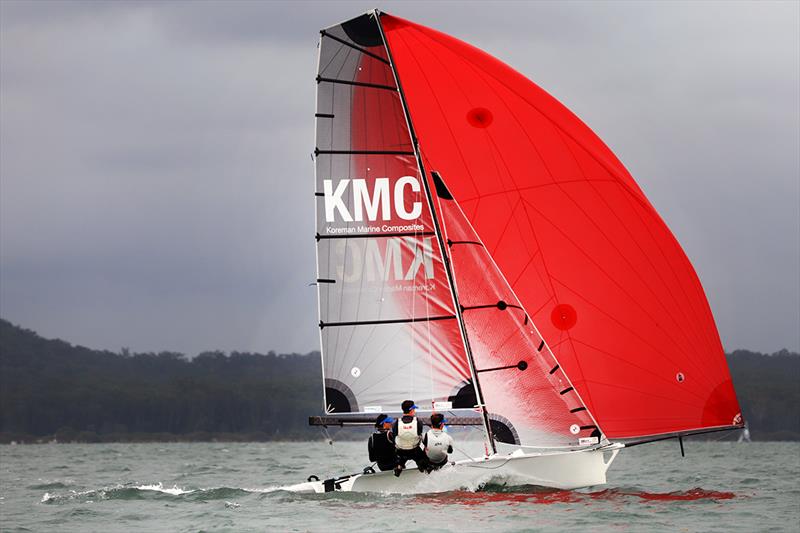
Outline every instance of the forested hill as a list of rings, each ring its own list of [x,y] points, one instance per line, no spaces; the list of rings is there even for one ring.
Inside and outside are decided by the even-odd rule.
[[[132,354],[98,351],[57,340],[48,340],[0,318],[0,442],[49,440],[70,441],[160,440],[258,440],[312,438],[320,436],[319,430],[307,427],[308,416],[319,413],[322,405],[319,352],[302,355],[206,352],[190,359],[182,354],[169,352]],[[738,350],[728,356],[737,392],[754,439],[800,440],[800,355],[784,351],[769,355]]]
[[[764,354],[742,350],[737,350],[727,355],[732,378],[743,413],[754,439],[761,440],[800,440],[800,354],[784,350],[771,354]]]
[[[318,436],[320,431],[308,427],[308,415],[320,414],[322,403],[321,366],[318,352],[302,355],[206,352],[189,359],[182,354],[169,352],[129,354],[94,350],[57,340],[48,340],[0,318],[0,442],[55,436],[59,440],[149,440],[156,439],[209,440],[213,438],[261,440]]]

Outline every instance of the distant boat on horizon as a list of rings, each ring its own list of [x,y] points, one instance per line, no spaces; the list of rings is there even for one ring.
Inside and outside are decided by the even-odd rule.
[[[741,443],[744,442],[748,443],[752,442],[750,433],[747,422],[745,423],[740,434],[737,442]]]

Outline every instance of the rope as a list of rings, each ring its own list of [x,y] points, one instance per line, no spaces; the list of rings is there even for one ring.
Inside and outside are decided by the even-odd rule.
[[[342,454],[340,452],[337,447],[334,446],[334,440],[328,431],[327,426],[321,426],[321,429],[325,436],[329,445],[333,448],[333,453],[340,467],[343,471],[347,471],[347,465]]]
[[[476,459],[473,458],[461,449],[455,446],[453,446],[454,449],[466,457],[471,461],[473,462],[477,462]]]

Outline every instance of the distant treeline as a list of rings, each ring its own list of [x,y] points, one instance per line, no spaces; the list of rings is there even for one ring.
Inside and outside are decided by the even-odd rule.
[[[800,440],[800,354],[784,350],[771,354],[764,354],[742,350],[736,350],[727,357],[738,399],[754,440]]]
[[[56,438],[60,441],[167,440],[260,440],[306,438],[319,435],[320,431],[308,427],[308,416],[320,413],[322,404],[321,366],[318,352],[300,355],[206,352],[190,359],[179,353],[115,353],[74,346],[60,340],[48,340],[0,319],[0,442]]]
[[[321,412],[322,398],[319,352],[302,355],[206,352],[190,359],[179,353],[116,353],[75,346],[60,340],[48,340],[0,318],[0,442],[62,441],[243,440],[301,439],[320,436],[319,429],[307,427],[308,416]],[[728,356],[736,389],[754,440],[800,440],[800,355],[784,351],[770,355],[738,350]]]

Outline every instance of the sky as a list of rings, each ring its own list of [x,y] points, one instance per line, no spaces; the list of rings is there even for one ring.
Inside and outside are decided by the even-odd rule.
[[[111,350],[199,352],[212,349],[305,353],[318,348],[315,281],[313,173],[315,78],[318,30],[376,7],[464,39],[513,66],[568,106],[609,145],[637,180],[683,246],[704,285],[726,350],[800,350],[800,2],[792,2],[313,2],[1,2],[0,7],[0,316],[18,325],[80,345]]]

